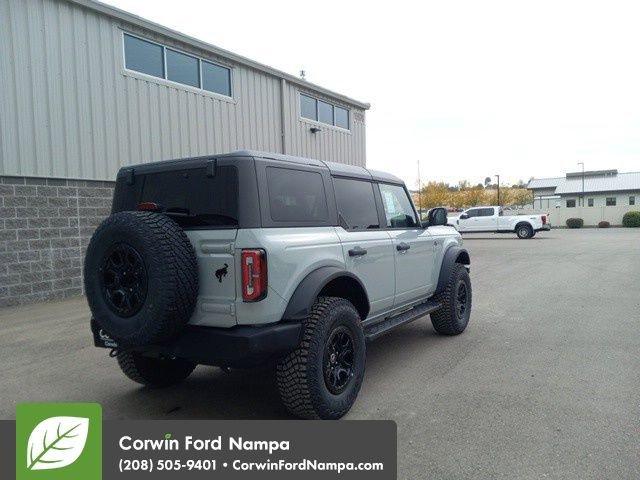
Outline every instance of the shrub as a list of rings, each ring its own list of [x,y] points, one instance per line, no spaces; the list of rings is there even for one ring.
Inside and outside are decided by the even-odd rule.
[[[584,224],[584,223],[583,219],[579,218],[568,218],[566,221],[566,226],[569,228],[582,228]]]
[[[598,228],[608,228],[610,227],[610,223],[607,221],[600,221],[598,224]]]
[[[640,227],[640,211],[631,211],[624,214],[622,221],[623,227]]]

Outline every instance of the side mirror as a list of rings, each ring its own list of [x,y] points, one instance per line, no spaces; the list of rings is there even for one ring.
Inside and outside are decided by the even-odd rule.
[[[447,209],[439,207],[437,208],[430,209],[427,215],[427,220],[426,225],[427,227],[434,226],[447,225],[448,221],[447,214]]]
[[[465,213],[462,214],[458,217],[461,219],[468,219],[469,217],[469,215]]]

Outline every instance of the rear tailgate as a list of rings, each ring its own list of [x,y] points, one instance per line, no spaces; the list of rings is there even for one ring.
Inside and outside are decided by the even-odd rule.
[[[235,302],[236,298],[236,269],[234,252],[237,229],[222,229],[220,230],[187,230],[186,233],[194,247],[198,258],[199,272],[199,295],[196,309],[189,323],[193,325],[203,325],[223,327],[229,327],[236,324]]]
[[[158,163],[123,171],[119,174],[114,197],[114,211],[145,209],[152,209],[168,216],[181,226],[194,247],[198,261],[199,275],[199,294],[195,311],[189,323],[195,325],[204,325],[220,327],[229,327],[236,324],[235,304],[236,298],[236,268],[234,253],[235,243],[239,225],[238,218],[239,187],[238,170],[235,165],[227,165],[207,158],[200,161],[184,162],[179,161]]]

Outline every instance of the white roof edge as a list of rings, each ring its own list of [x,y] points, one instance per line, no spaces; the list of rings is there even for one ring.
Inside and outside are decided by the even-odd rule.
[[[616,175],[590,176],[585,176],[584,180],[580,177],[571,177],[569,178],[561,177],[534,179],[529,182],[527,188],[534,191],[541,190],[553,190],[555,194],[559,195],[578,194],[582,192],[588,193],[640,191],[640,172],[620,172]]]
[[[95,0],[65,0],[70,2],[117,19],[154,31],[182,42],[210,52],[259,71],[267,73],[302,87],[324,94],[365,110],[370,108],[370,103],[362,102],[301,79],[287,73],[263,64],[200,40],[128,12]]]

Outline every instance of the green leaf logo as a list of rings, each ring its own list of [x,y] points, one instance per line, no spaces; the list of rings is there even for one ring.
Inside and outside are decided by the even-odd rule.
[[[26,461],[28,470],[37,470],[58,469],[73,464],[80,456],[86,444],[89,427],[89,419],[80,417],[57,416],[48,418],[40,422],[29,435]]]

